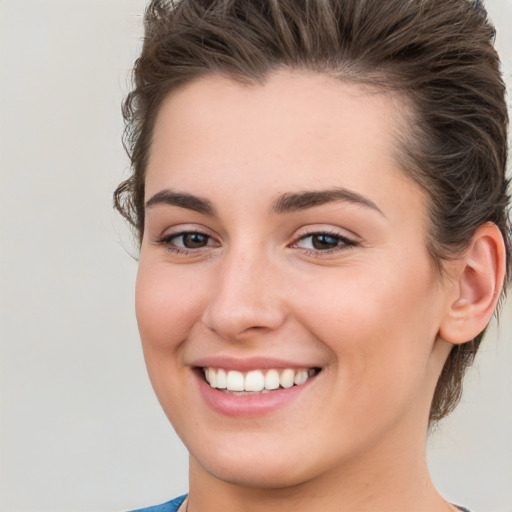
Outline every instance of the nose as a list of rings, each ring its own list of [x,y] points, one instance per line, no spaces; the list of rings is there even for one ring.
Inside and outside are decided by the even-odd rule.
[[[260,252],[242,248],[229,252],[220,264],[220,268],[215,280],[208,304],[203,313],[203,323],[220,337],[228,341],[236,341],[246,339],[257,334],[261,334],[278,329],[285,321],[287,315],[283,295],[283,288],[280,284],[279,273],[273,264]]]

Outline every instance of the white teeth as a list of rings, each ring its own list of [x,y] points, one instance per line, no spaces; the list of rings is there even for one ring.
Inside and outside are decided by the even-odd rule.
[[[300,385],[305,383],[308,379],[316,374],[315,369],[293,369],[289,368],[281,370],[274,369],[264,370],[254,370],[244,373],[233,370],[217,369],[209,367],[203,369],[205,380],[209,383],[212,388],[217,388],[240,395],[255,393],[265,393],[281,388],[289,388],[295,385]]]
[[[293,386],[294,382],[295,373],[294,370],[290,369],[284,369],[280,376],[280,383],[281,387],[285,388],[289,388]]]
[[[251,371],[246,374],[245,379],[245,386],[244,384],[245,391],[251,391],[255,392],[263,390],[265,386],[265,379],[262,372],[258,370],[254,370],[256,371]]]
[[[227,387],[227,378],[226,371],[222,369],[218,369],[217,371],[216,382],[216,387],[219,389],[226,389]]]
[[[210,385],[212,388],[216,388],[216,378],[217,372],[212,368],[211,367],[208,371],[208,378]]]
[[[294,380],[294,384],[298,385],[302,384],[308,380],[308,371],[306,370],[299,370],[295,375]],[[218,384],[218,376],[217,379],[217,387],[219,387]]]
[[[237,371],[232,370],[227,373],[226,386],[228,390],[233,391],[244,391],[244,377],[242,373]]]
[[[279,374],[277,370],[273,369],[271,369],[266,373],[265,378],[265,389],[270,390],[278,389],[280,384],[279,379]]]

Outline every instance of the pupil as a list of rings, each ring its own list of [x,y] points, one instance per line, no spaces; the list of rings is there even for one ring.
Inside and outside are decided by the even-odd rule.
[[[314,235],[312,241],[312,243],[315,249],[323,250],[335,247],[338,245],[338,241],[335,237],[327,235]]]
[[[207,243],[207,236],[197,233],[190,233],[183,235],[183,243],[185,247],[190,248],[197,248],[204,247]]]

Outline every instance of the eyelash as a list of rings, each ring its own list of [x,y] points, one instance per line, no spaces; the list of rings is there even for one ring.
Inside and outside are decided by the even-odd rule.
[[[333,231],[323,230],[310,232],[300,236],[297,240],[290,245],[290,247],[297,247],[300,242],[310,238],[323,236],[324,237],[333,239],[338,243],[334,247],[323,249],[315,249],[301,248],[308,256],[320,257],[345,251],[357,246],[357,242],[338,233]]]
[[[300,249],[309,256],[320,257],[348,250],[358,245],[356,241],[350,239],[336,232],[330,231],[323,230],[310,232],[300,236],[297,240],[287,246]],[[155,243],[165,246],[170,251],[179,255],[196,255],[206,248],[212,246],[208,243],[214,238],[209,235],[200,231],[189,230],[166,235],[155,240]],[[337,245],[326,249],[304,248],[299,248],[299,243],[307,239],[315,237],[324,237],[334,239]],[[198,235],[206,238],[206,245],[195,248],[189,248],[176,246],[172,241],[187,235]]]
[[[168,250],[176,254],[181,255],[196,255],[205,248],[209,247],[208,242],[214,238],[207,234],[200,231],[188,230],[176,233],[172,233],[164,236],[155,240],[155,243],[165,246]],[[186,236],[187,235],[199,235],[207,239],[207,242],[205,246],[196,248],[189,248],[176,246],[172,241],[178,238]]]

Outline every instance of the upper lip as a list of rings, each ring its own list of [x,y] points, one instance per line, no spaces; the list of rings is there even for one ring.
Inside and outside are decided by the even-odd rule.
[[[248,371],[260,369],[276,369],[293,368],[298,369],[317,368],[320,366],[315,364],[292,361],[275,358],[261,357],[238,358],[218,355],[219,356],[207,356],[196,359],[191,363],[192,366],[206,368],[204,367],[219,368],[229,370]]]

